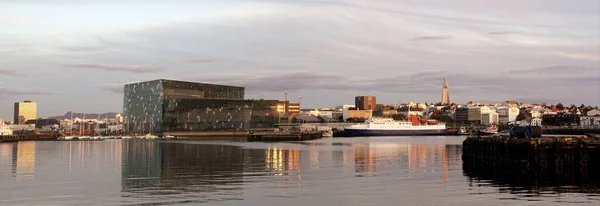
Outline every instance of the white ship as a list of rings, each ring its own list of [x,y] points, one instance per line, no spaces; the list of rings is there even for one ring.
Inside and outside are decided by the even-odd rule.
[[[343,128],[346,136],[406,136],[429,135],[446,135],[447,131],[445,124],[436,122],[438,120],[432,120],[420,119],[416,116],[410,116],[411,121],[396,121],[390,118],[375,119],[371,119],[362,124],[358,124]]]

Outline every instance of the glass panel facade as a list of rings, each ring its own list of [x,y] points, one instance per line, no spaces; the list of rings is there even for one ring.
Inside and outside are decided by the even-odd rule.
[[[163,95],[163,82],[166,80],[156,80],[154,81],[144,82],[125,85],[124,94],[124,106],[123,110],[124,116],[124,120],[128,126],[127,131],[139,133],[147,133],[151,131],[162,131],[162,121],[164,100]]]
[[[215,85],[167,80],[152,81],[126,85],[124,97],[124,112],[125,122],[129,124],[128,131],[136,133],[148,133],[151,129],[153,133],[170,132],[228,131],[242,131],[252,128],[263,128],[272,127],[279,119],[276,107],[279,101],[275,100],[244,100],[244,88],[231,86]]]

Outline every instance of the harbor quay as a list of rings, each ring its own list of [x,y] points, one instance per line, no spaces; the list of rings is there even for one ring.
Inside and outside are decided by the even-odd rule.
[[[597,188],[600,183],[600,159],[600,138],[595,135],[590,134],[581,136],[567,135],[548,135],[532,138],[494,137],[470,137],[464,140],[462,150],[463,169],[468,176],[480,179],[487,179],[514,186],[539,187],[578,185],[587,188]]]

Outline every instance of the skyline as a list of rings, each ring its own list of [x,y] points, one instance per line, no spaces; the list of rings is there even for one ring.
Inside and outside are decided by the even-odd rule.
[[[169,79],[241,86],[246,87],[246,98],[283,99],[286,90],[291,101],[302,95],[303,108],[327,107],[352,103],[355,96],[376,95],[379,102],[391,104],[410,101],[439,102],[444,75],[448,77],[452,102],[514,100],[529,103],[600,104],[600,2],[589,0],[573,2],[539,0],[524,2],[514,0],[484,3],[467,1],[368,1],[227,1],[170,1],[168,5],[138,0],[113,1],[100,5],[95,1],[56,1],[52,4],[31,0],[0,3],[0,26],[7,29],[0,30],[0,119],[12,120],[12,105],[23,100],[38,102],[39,116],[59,115],[69,111],[97,113],[104,112],[122,112],[123,88],[124,84],[157,79]]]

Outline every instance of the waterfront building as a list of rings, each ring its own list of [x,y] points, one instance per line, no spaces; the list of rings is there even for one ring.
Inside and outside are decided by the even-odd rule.
[[[343,111],[343,120],[346,121],[349,119],[365,119],[363,120],[371,119],[373,111],[371,110],[352,110],[348,109]]]
[[[410,108],[409,110],[409,107],[403,107],[401,108],[397,109],[398,113],[402,114],[406,117],[408,118],[411,115],[420,116],[424,115],[425,111],[424,113],[425,110],[421,108]]]
[[[372,110],[376,109],[377,104],[376,103],[376,97],[374,96],[358,96],[356,97],[355,98],[355,105],[357,109],[362,110]]]
[[[491,112],[483,114],[481,114],[481,124],[486,125],[488,125],[497,124],[499,119],[499,115],[495,111],[491,111]]]
[[[124,92],[124,104],[123,113],[127,131],[138,133],[187,132],[220,131],[244,131],[251,128],[262,128],[271,127],[279,121],[279,114],[276,106],[281,102],[277,100],[244,100],[245,87],[208,84],[160,79],[151,81],[136,83],[125,85]]]
[[[588,115],[580,117],[580,125],[583,127],[600,127],[600,113],[592,112],[588,112]]]
[[[300,112],[300,107],[299,103],[291,103],[288,101],[279,101],[276,106],[277,112],[281,113],[279,114],[288,113],[295,113],[299,114]]]
[[[464,107],[460,108],[457,108],[455,111],[455,118],[454,118],[456,122],[464,123],[468,122],[469,110],[468,108]]]
[[[13,132],[11,128],[7,125],[0,125],[0,136],[5,135],[13,135]]]
[[[352,108],[356,108],[356,106],[355,105],[351,105],[345,104],[347,105],[342,105],[342,111],[345,110]]]
[[[587,116],[599,116],[600,114],[600,110],[594,109],[592,110],[591,110],[587,112]]]
[[[318,110],[314,109],[316,110],[312,110],[305,112],[302,113],[305,115],[318,116],[322,116],[332,118],[333,116],[333,111],[331,110]]]
[[[520,111],[518,107],[501,107],[496,110],[499,116],[499,123],[502,124],[507,124],[507,123],[516,121],[517,116],[519,115]]]
[[[37,103],[30,101],[26,100],[28,101],[19,102],[15,102],[14,105],[14,124],[22,124],[29,120],[33,119],[37,119]]]
[[[7,126],[9,128],[14,132],[30,131],[34,131],[36,128],[35,129],[35,124],[14,124],[10,125],[4,125]]]
[[[542,122],[544,126],[576,126],[580,125],[580,116],[576,114],[566,114],[560,113],[562,114],[550,115],[543,115],[542,118]]]
[[[443,84],[443,88],[441,100],[441,105],[446,105],[450,104],[450,100],[449,96],[447,76],[446,78],[445,76]]]
[[[534,118],[532,118],[530,124],[532,126],[542,126],[542,119],[538,117]]]
[[[42,127],[50,125],[51,126],[56,125],[60,125],[60,122],[56,119],[43,119],[39,118],[41,119],[35,119],[27,120],[25,123],[25,124],[30,125],[32,124],[35,125],[36,128],[42,128]]]

